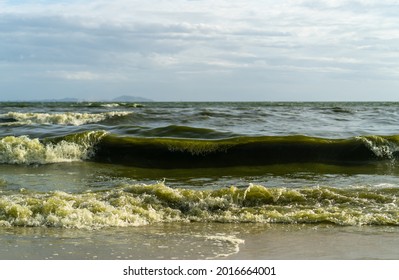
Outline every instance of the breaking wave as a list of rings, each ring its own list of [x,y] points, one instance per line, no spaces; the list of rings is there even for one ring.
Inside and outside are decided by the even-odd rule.
[[[54,143],[47,141],[40,141],[38,138],[32,139],[26,136],[14,137],[16,136],[8,136],[0,139],[0,163],[11,164],[42,164],[64,162],[69,162],[85,160],[93,156],[94,151],[93,148],[96,142],[98,142],[105,134],[105,132],[98,131],[100,132],[89,132],[77,134],[66,137],[56,143]]]
[[[154,138],[121,136],[107,133],[103,131],[89,131],[55,138],[31,139],[26,136],[8,136],[0,139],[0,162],[14,164],[50,163],[67,161],[88,160],[150,168],[203,168],[265,165],[291,163],[321,163],[341,165],[367,163],[386,160],[395,163],[399,150],[399,136],[366,136],[343,139],[330,139],[299,136],[234,137],[223,139],[210,139],[168,138],[152,137]]]
[[[0,123],[3,125],[19,125],[42,124],[71,125],[77,126],[91,123],[97,123],[109,119],[126,116],[132,114],[132,112],[116,112],[94,113],[76,113],[72,112],[58,113],[28,113],[11,112],[4,114],[0,115]]]
[[[370,189],[365,187],[342,189],[338,189],[330,187],[300,188],[296,189],[280,188],[269,188],[259,185],[250,185],[246,188],[231,187],[210,191],[183,189],[173,189],[161,183],[150,185],[132,185],[120,186],[108,191],[71,194],[59,191],[44,194],[24,191],[18,194],[7,195],[0,193],[0,226],[37,226],[79,228],[89,228],[138,226],[163,222],[211,222],[234,223],[289,223],[318,224],[322,223],[342,225],[399,225],[399,206],[396,198],[399,194],[399,189],[395,188]]]

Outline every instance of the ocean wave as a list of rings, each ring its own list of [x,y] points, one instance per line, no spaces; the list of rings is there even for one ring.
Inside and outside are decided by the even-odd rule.
[[[122,117],[133,114],[130,112],[116,112],[94,113],[76,113],[72,112],[56,113],[30,113],[8,112],[8,113],[0,115],[0,124],[5,125],[19,125],[42,124],[71,125],[77,126],[82,125],[89,123],[97,123],[105,120],[110,119],[117,117]]]
[[[177,168],[201,168],[257,166],[276,164],[299,163],[318,163],[340,165],[364,164],[387,161],[391,164],[395,164],[399,153],[399,136],[364,136],[345,139],[330,139],[301,136],[270,136],[248,137],[235,137],[220,139],[171,138],[155,137],[139,137],[121,136],[100,131],[89,131],[52,138],[38,139],[31,139],[26,136],[15,137],[9,136],[0,139],[0,162],[16,164],[45,163],[79,160],[88,160],[106,163],[120,164],[148,168],[162,168],[166,169]]]
[[[163,137],[186,138],[211,139],[221,139],[234,136],[231,132],[227,132],[219,131],[213,129],[197,127],[186,126],[174,125],[168,125],[170,126],[159,127],[148,129],[143,130],[139,132],[139,136],[152,137]]]
[[[269,188],[259,185],[250,185],[246,188],[230,187],[212,191],[205,191],[185,189],[174,189],[166,186],[163,182],[151,185],[129,185],[117,187],[108,191],[73,194],[57,191],[50,193],[34,193],[24,190],[17,194],[7,195],[0,193],[0,226],[38,226],[74,228],[90,228],[139,226],[156,223],[173,222],[212,222],[235,223],[291,223],[316,224],[325,223],[329,224],[358,226],[363,225],[399,225],[399,206],[396,198],[399,194],[399,189],[395,188],[381,189],[360,188],[340,189],[325,187],[291,189],[287,188]]]
[[[26,108],[34,107],[41,108],[93,108],[99,107],[97,108],[104,107],[130,107],[134,108],[145,107],[145,104],[126,102],[90,102],[86,101],[70,102],[39,102],[20,102],[1,102],[0,107]]]
[[[366,136],[343,139],[330,139],[301,136],[270,136],[248,137],[234,137],[226,139],[209,140],[193,139],[159,138],[120,137],[109,134],[97,144],[94,159],[103,162],[107,162],[154,168],[197,168],[243,166],[257,166],[273,164],[298,163],[322,163],[342,165],[349,164],[356,164],[386,160],[394,161],[398,154],[399,146],[399,136]]]
[[[17,137],[13,136],[8,136],[0,139],[0,163],[7,164],[42,164],[79,161],[90,158],[94,152],[93,148],[96,142],[100,140],[105,134],[105,132],[97,131],[99,132],[89,132],[77,134],[66,137],[62,140],[53,143],[49,141],[40,141],[38,138],[32,139],[26,136],[21,136]]]
[[[373,135],[371,136],[366,136],[358,137],[356,138],[363,142],[378,158],[396,159],[395,158],[399,151],[399,136],[377,136]]]
[[[142,104],[136,103],[129,103],[123,102],[121,103],[102,103],[98,106],[103,107],[109,108],[116,107],[124,107],[135,108],[139,108],[146,107]],[[92,105],[91,107],[93,107]]]

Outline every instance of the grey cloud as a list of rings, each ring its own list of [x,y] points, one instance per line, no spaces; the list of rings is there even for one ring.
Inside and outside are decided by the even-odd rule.
[[[317,86],[310,84],[316,80],[331,85],[342,82],[350,89],[349,81],[397,79],[399,60],[397,55],[399,36],[395,36],[399,21],[388,12],[396,5],[391,1],[388,6],[369,1],[365,4],[352,1],[341,1],[336,5],[330,5],[325,1],[300,1],[264,2],[250,5],[246,2],[231,5],[227,2],[213,3],[214,10],[205,2],[191,3],[190,10],[178,10],[185,1],[170,2],[170,6],[162,2],[162,9],[148,2],[138,9],[134,5],[139,3],[116,1],[114,6],[105,1],[91,6],[85,11],[65,4],[66,13],[59,7],[53,7],[49,13],[39,7],[31,14],[28,6],[21,13],[11,9],[0,14],[0,67],[28,82],[30,76],[48,84],[61,83],[63,79],[70,85],[89,85],[101,91],[108,85],[110,89],[116,84],[121,88],[143,89],[154,92],[157,83],[165,83],[171,97],[176,91],[194,88],[201,88],[212,95],[224,89],[229,92],[244,91],[246,87],[255,95],[268,90],[290,94],[297,88],[310,88],[315,91]],[[0,78],[12,82],[12,76]]]

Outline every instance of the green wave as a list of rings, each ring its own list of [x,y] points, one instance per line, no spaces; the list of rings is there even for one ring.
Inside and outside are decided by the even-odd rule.
[[[0,163],[23,164],[41,164],[57,162],[87,160],[140,167],[166,169],[177,168],[201,168],[259,166],[277,164],[302,163],[316,163],[342,165],[361,164],[384,161],[394,163],[399,153],[399,136],[362,136],[345,139],[331,139],[302,136],[268,136],[246,137],[234,137],[222,139],[205,139],[146,137],[130,137],[120,136],[102,131],[87,131],[53,138],[39,139],[32,139],[26,136],[9,136],[0,138]]]
[[[202,128],[187,126],[173,125],[169,125],[169,126],[153,128],[143,130],[138,133],[138,135],[146,137],[163,137],[186,138],[209,139],[221,139],[234,136],[234,134],[229,132],[223,132],[211,129],[206,128]]]
[[[225,139],[210,140],[167,138],[150,138],[120,137],[108,134],[97,144],[94,159],[98,161],[132,165],[141,167],[160,168],[193,168],[266,165],[271,164],[298,163],[308,163],[349,164],[370,162],[382,160],[394,160],[398,154],[399,146],[399,136],[362,136],[345,139],[330,139],[302,136],[270,136],[248,137],[236,137]]]
[[[297,223],[316,224],[324,223],[340,225],[399,225],[399,207],[397,199],[399,192],[398,188],[383,188],[379,189],[363,188],[340,189],[327,187],[288,189],[290,188],[269,188],[259,185],[250,185],[246,188],[231,187],[212,191],[205,191],[185,189],[173,189],[161,183],[150,185],[131,185],[121,186],[109,191],[70,194],[63,192],[57,192],[41,194],[24,191],[17,194],[8,194],[0,193],[0,226],[14,226],[84,228],[92,229],[104,227],[124,227],[145,225],[155,223],[176,222],[268,223]]]

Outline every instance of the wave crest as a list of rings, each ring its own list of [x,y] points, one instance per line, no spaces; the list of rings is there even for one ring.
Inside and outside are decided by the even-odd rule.
[[[373,135],[371,136],[360,136],[356,138],[361,140],[378,158],[394,159],[396,154],[399,152],[399,137],[397,136],[385,136],[385,137]]]
[[[109,119],[116,117],[121,117],[126,116],[132,114],[132,112],[124,112],[119,112],[92,113],[77,113],[73,112],[57,113],[28,113],[10,112],[6,114],[1,115],[0,118],[4,120],[2,124],[14,125],[39,124],[71,125],[78,126],[83,125],[89,123],[97,123]]]
[[[36,138],[32,139],[26,136],[21,136],[17,137],[13,136],[8,136],[0,139],[0,163],[13,164],[41,164],[78,161],[84,160],[90,158],[93,154],[93,148],[96,142],[100,140],[105,134],[105,132],[88,132],[75,135],[72,140],[67,138],[56,143],[48,142],[43,142]]]

